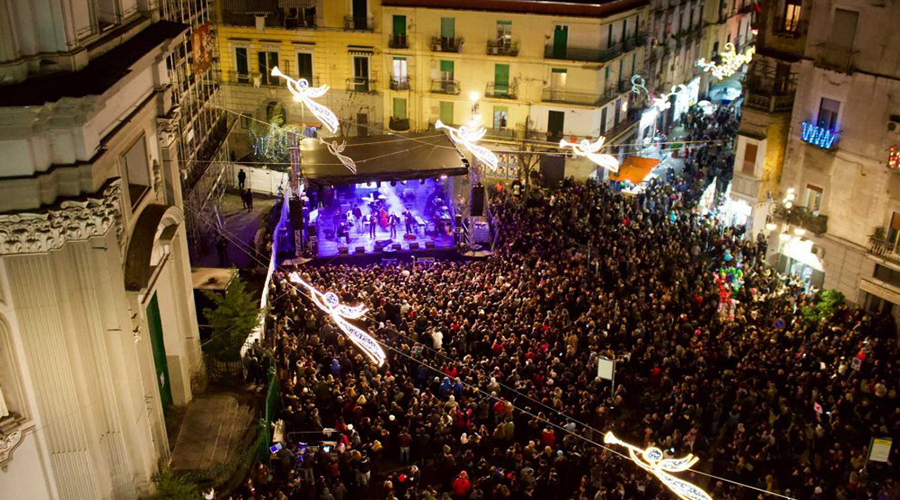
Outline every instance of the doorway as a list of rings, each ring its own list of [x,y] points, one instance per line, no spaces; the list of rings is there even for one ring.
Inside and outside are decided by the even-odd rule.
[[[568,26],[556,25],[554,32],[554,40],[552,52],[553,54],[553,58],[560,59],[565,59],[567,51],[567,40]]]
[[[352,12],[354,29],[360,30],[364,30],[368,29],[367,20],[368,15],[367,0],[352,0]]]
[[[158,300],[155,292],[146,310],[147,321],[149,330],[154,363],[161,405],[165,416],[172,404],[173,400],[166,353],[163,337]]]
[[[553,142],[558,141],[563,137],[564,124],[565,120],[565,113],[560,111],[548,111],[548,130],[549,140]]]

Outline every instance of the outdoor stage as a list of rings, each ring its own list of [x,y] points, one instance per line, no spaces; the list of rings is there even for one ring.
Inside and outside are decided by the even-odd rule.
[[[343,165],[317,140],[307,139],[302,142],[301,174],[307,184],[302,219],[304,254],[311,258],[370,257],[391,258],[415,255],[423,256],[455,250],[461,232],[457,215],[466,216],[469,202],[468,163],[445,134],[432,132],[348,138],[343,154],[353,159],[356,164],[355,174]],[[300,218],[292,205],[292,220],[297,222],[294,230],[301,229]]]

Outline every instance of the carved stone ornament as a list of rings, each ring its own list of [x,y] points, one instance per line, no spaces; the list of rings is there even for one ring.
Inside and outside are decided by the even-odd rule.
[[[158,160],[154,159],[152,164],[153,182],[154,192],[158,195],[162,187],[162,177],[161,168]]]
[[[66,201],[61,203],[59,209],[50,210],[45,213],[17,213],[0,215],[0,255],[36,253],[43,253],[58,249],[69,241],[80,241],[105,234],[114,223],[117,227],[117,236],[121,238],[120,231],[120,211],[121,181],[117,179],[104,190],[102,198],[89,198],[84,201]]]
[[[5,467],[7,462],[11,459],[12,452],[22,439],[23,435],[21,430],[18,429],[4,435],[0,433],[0,467]]]

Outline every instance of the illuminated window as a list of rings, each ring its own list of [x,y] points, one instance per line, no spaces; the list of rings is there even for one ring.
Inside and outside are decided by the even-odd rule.
[[[801,0],[787,0],[785,10],[783,29],[788,32],[795,32],[798,30],[801,14]]]
[[[840,102],[838,101],[826,98],[821,98],[820,108],[817,119],[817,126],[830,131],[834,131],[837,123],[840,106]]]
[[[808,210],[816,213],[820,211],[822,202],[823,188],[810,184],[806,185],[805,204]]]
[[[749,142],[745,144],[743,165],[742,166],[741,173],[749,176],[753,176],[755,171],[756,159],[758,152],[758,144],[753,144]]]

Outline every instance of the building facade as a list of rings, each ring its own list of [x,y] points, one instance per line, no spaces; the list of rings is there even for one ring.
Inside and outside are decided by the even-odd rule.
[[[192,398],[191,382],[202,366],[181,197],[181,172],[164,158],[176,156],[174,134],[159,129],[158,120],[172,112],[173,102],[167,57],[182,44],[189,26],[159,19],[158,4],[123,0],[104,2],[47,0],[39,2],[3,2],[0,29],[4,83],[0,88],[0,152],[5,160],[0,170],[0,498],[108,499],[138,497],[152,490],[152,477],[169,456],[164,413],[171,404],[185,404]]]
[[[900,139],[900,71],[894,62],[898,56],[897,46],[884,42],[884,33],[893,33],[893,20],[900,18],[900,5],[895,3],[879,4],[859,0],[847,2],[817,1],[809,10],[806,46],[799,70],[788,144],[778,200],[791,190],[795,204],[777,218],[779,238],[775,241],[781,269],[815,280],[820,279],[824,288],[839,290],[852,302],[869,307],[897,310],[892,304],[900,304],[900,268],[896,244],[900,230],[900,174],[891,165],[891,155]],[[805,237],[785,234],[791,225],[807,229]]]
[[[712,31],[704,30],[704,4],[699,0],[653,0],[651,4],[648,42],[645,67],[648,88],[658,94],[668,93],[673,85],[687,84],[701,72],[696,63],[700,57],[708,57],[700,54],[704,36]]]
[[[729,201],[739,208],[734,210],[735,224],[744,225],[753,236],[766,229],[765,224],[771,223],[774,208],[779,200],[779,186],[791,122],[791,114],[795,96],[798,74],[806,45],[807,18],[811,2],[798,0],[782,0],[763,4],[757,18],[756,54],[749,66],[744,84],[744,95],[741,124],[736,142],[734,173]]]
[[[642,72],[648,15],[647,1],[617,2],[615,6],[546,2],[536,8],[533,2],[456,2],[440,0],[387,0],[380,2],[358,0],[346,3],[310,2],[308,8],[287,2],[248,6],[225,2],[218,31],[223,73],[227,81],[226,102],[252,119],[267,121],[281,112],[288,122],[318,126],[279,82],[266,74],[276,64],[289,75],[305,77],[313,86],[328,85],[331,90],[319,101],[331,108],[342,121],[342,135],[355,135],[428,129],[439,120],[446,124],[466,124],[477,114],[488,131],[487,145],[507,152],[528,143],[534,147],[570,140],[607,136],[608,143],[625,142],[634,129],[636,113],[632,111],[631,75]],[[234,143],[233,148],[248,152],[249,144]],[[503,166],[503,177],[511,172]]]

